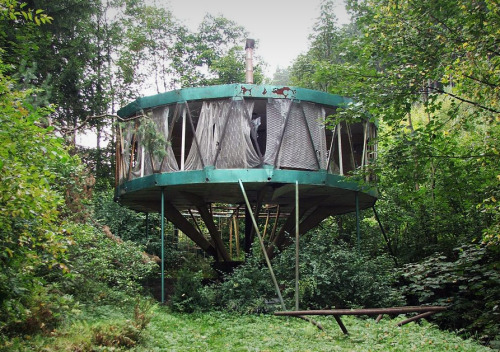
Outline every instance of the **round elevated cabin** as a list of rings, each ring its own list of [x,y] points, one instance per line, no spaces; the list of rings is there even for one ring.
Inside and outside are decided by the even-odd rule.
[[[268,213],[266,224],[268,234],[266,238],[267,253],[273,255],[273,248],[281,248],[287,245],[287,235],[295,232],[302,234],[313,228],[328,216],[358,211],[373,206],[376,200],[376,192],[365,183],[356,182],[347,177],[351,172],[368,164],[376,156],[375,125],[368,121],[347,122],[335,118],[336,109],[350,101],[343,97],[307,89],[248,84],[224,85],[181,89],[138,99],[121,109],[118,113],[122,120],[118,128],[116,163],[116,200],[125,207],[143,212],[160,212],[204,251],[220,262],[229,262],[233,260],[228,241],[224,240],[215,218],[217,208],[246,215],[244,238],[245,250],[249,251],[255,232],[249,214],[258,219],[261,214]],[[275,225],[267,226],[270,213]],[[200,221],[204,222],[207,233],[203,232]]]

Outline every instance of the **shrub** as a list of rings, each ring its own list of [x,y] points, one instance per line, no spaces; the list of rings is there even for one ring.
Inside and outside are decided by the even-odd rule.
[[[401,304],[402,300],[398,291],[391,286],[394,281],[393,264],[389,258],[382,256],[371,258],[345,245],[334,244],[327,232],[313,232],[302,240],[300,255],[300,275],[299,286],[301,307],[317,309],[336,307],[337,308],[362,306],[383,307]],[[267,312],[281,307],[268,269],[258,252],[253,255],[247,258],[245,263],[235,269],[233,273],[225,276],[222,282],[202,289],[202,293],[210,304],[216,308],[246,313]],[[287,307],[294,306],[295,286],[295,248],[287,248],[273,260],[273,266],[281,292]]]
[[[65,253],[70,243],[68,236],[62,231],[61,222],[62,215],[60,210],[64,208],[65,193],[71,186],[71,181],[68,176],[79,170],[78,160],[70,156],[61,139],[56,137],[50,128],[46,129],[40,126],[51,110],[47,108],[36,108],[28,103],[28,97],[37,91],[14,91],[15,82],[4,75],[6,67],[0,58],[0,138],[2,145],[0,149],[0,340],[5,333],[13,333],[17,330],[40,328],[50,329],[59,319],[53,287],[47,280],[47,274],[65,269]]]
[[[82,225],[75,225],[67,230],[72,233],[75,244],[68,250],[68,261],[72,276],[71,280],[64,280],[65,290],[83,302],[115,302],[132,297],[142,292],[142,283],[157,271],[158,266],[146,256],[139,246],[131,242],[109,237],[94,227]]]
[[[399,283],[409,304],[437,304],[449,306],[448,311],[435,316],[434,320],[442,327],[447,329],[458,330],[462,333],[476,335],[484,342],[494,341],[498,342],[500,338],[500,278],[498,252],[493,246],[483,246],[467,245],[455,249],[453,256],[449,257],[438,254],[430,257],[419,263],[405,265],[401,270]]]
[[[209,309],[210,301],[202,282],[208,278],[214,277],[215,273],[211,267],[212,259],[202,257],[192,253],[183,253],[186,255],[181,257],[183,264],[179,270],[174,274],[175,278],[173,296],[172,294],[170,303],[173,311],[186,312],[203,311]]]
[[[78,304],[70,295],[64,294],[60,291],[56,284],[51,284],[36,282],[31,287],[32,291],[27,294],[22,294],[18,300],[6,300],[2,302],[3,319],[0,322],[0,330],[2,334],[8,336],[39,333],[51,333],[60,323],[64,321],[69,313],[75,314],[79,314]],[[3,337],[0,333],[0,343]]]
[[[234,269],[233,273],[226,276],[223,281],[217,288],[219,294],[218,299],[222,308],[233,311],[244,313],[258,313],[267,311],[271,308],[266,302],[273,301],[276,297],[276,291],[268,269],[258,255],[253,255],[246,258],[245,263]]]
[[[177,272],[177,277],[174,286],[174,291],[170,303],[173,311],[184,312],[190,313],[195,311],[207,309],[207,303],[202,294],[202,282],[203,276],[202,271],[198,271],[194,272],[185,267]]]
[[[113,200],[113,190],[111,190],[96,192],[92,200],[94,217],[101,225],[105,225],[109,227],[111,232],[124,240],[132,240],[143,245],[147,244],[148,238],[145,238],[146,228],[145,215],[126,208],[121,206]]]
[[[152,316],[151,308],[153,307],[151,301],[147,301],[138,299],[134,307],[134,316],[132,320],[109,322],[98,324],[92,328],[92,344],[103,347],[122,348],[131,348],[137,345],[141,339],[143,330],[145,329],[151,320]]]
[[[113,200],[113,190],[105,190],[95,193],[92,200],[93,216],[100,225],[109,227],[110,232],[125,241],[132,241],[143,247],[148,254],[155,255],[160,257],[162,251],[161,247],[160,222],[160,216],[156,213],[149,213],[149,225],[147,229],[146,213],[140,213],[122,206]],[[165,244],[164,253],[165,267],[177,269],[183,265],[182,256],[186,256],[186,252],[177,242],[173,237],[174,229],[172,222],[166,222],[165,231]]]
[[[384,307],[396,305],[401,302],[399,294],[391,285],[394,281],[393,264],[389,258],[383,255],[372,258],[344,244],[335,244],[331,235],[324,231],[315,231],[310,233],[301,240],[300,259],[300,275],[299,286],[301,307],[306,308],[320,309],[333,307],[337,308],[368,307]],[[283,295],[292,303],[295,292],[295,248],[289,247],[278,256],[275,261],[276,274],[284,286]]]

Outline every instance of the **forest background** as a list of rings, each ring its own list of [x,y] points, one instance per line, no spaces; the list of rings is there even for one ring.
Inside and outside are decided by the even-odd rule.
[[[483,343],[498,347],[500,330],[499,216],[500,178],[499,148],[500,6],[495,0],[423,0],[418,2],[390,0],[348,0],[347,7],[352,19],[348,25],[338,26],[331,1],[324,1],[310,38],[309,49],[286,68],[278,69],[272,78],[263,77],[262,63],[255,68],[255,83],[294,85],[351,97],[356,101],[341,111],[330,123],[344,119],[351,121],[371,116],[379,124],[378,161],[352,177],[374,171],[380,196],[376,208],[384,230],[382,235],[374,213],[362,214],[363,246],[356,252],[355,222],[349,215],[327,219],[320,228],[305,236],[301,285],[302,305],[312,308],[371,306],[394,304],[448,304],[451,309],[434,320],[440,326],[478,339]],[[0,0],[0,244],[0,346],[7,348],[17,337],[40,333],[48,336],[74,315],[91,314],[91,307],[135,302],[134,324],[119,331],[131,341],[136,341],[147,324],[148,309],[142,298],[145,280],[157,277],[158,265],[142,253],[159,254],[159,242],[154,221],[147,233],[144,215],[124,210],[112,202],[114,179],[114,128],[117,109],[136,98],[145,86],[158,92],[184,87],[244,82],[245,28],[221,16],[206,15],[196,31],[189,31],[168,9],[151,6],[140,0],[62,0],[57,2]],[[249,312],[270,311],[265,298],[274,295],[257,253],[223,281],[202,285],[210,275],[210,264],[204,258],[185,259],[193,254],[178,245],[168,251],[168,264],[178,283],[171,300],[172,310],[218,309]],[[289,266],[291,253],[284,251],[273,263],[283,286],[292,287]],[[91,131],[96,140],[95,149],[77,146],[77,134]],[[95,333],[95,344],[107,338]],[[284,293],[286,299],[293,299],[292,291]]]

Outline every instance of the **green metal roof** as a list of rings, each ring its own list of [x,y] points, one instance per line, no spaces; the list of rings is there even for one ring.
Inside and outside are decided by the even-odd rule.
[[[222,98],[239,97],[264,98],[285,99],[291,99],[310,102],[332,106],[338,106],[345,105],[353,100],[341,96],[313,90],[295,87],[247,84],[228,84],[222,85],[186,88],[167,92],[155,95],[139,98],[124,107],[118,111],[118,115],[123,118],[129,117],[141,111],[159,106],[180,102]]]

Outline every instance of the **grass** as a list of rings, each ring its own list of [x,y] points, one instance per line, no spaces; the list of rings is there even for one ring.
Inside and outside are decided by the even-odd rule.
[[[172,351],[341,351],[492,351],[471,340],[464,340],[452,333],[441,331],[431,324],[424,321],[420,324],[411,323],[402,327],[395,327],[397,322],[403,320],[403,315],[393,320],[385,318],[378,324],[372,319],[365,319],[349,316],[341,318],[351,334],[345,337],[332,317],[317,317],[326,330],[321,331],[308,322],[290,317],[277,317],[270,315],[243,315],[219,312],[187,314],[171,313],[168,308],[155,305],[149,311],[150,322],[145,329],[139,332],[130,330],[130,325],[137,325],[137,316],[129,309],[120,311],[112,307],[107,307],[86,315],[88,320],[76,320],[57,331],[51,336],[36,336],[13,339],[9,345],[0,350],[11,351],[117,351],[127,350],[139,352]],[[97,346],[96,341],[107,341],[106,345]]]
[[[471,340],[464,340],[453,334],[441,331],[426,321],[419,325],[412,323],[399,328],[395,326],[397,322],[403,320],[403,316],[393,320],[384,318],[378,325],[373,319],[363,319],[347,316],[342,318],[351,335],[345,336],[332,317],[317,317],[326,330],[321,331],[308,322],[295,318],[277,317],[270,315],[242,315],[218,312],[191,314],[172,314],[166,308],[158,307],[155,311],[155,317],[150,323],[142,346],[135,351],[406,351],[492,351]]]

